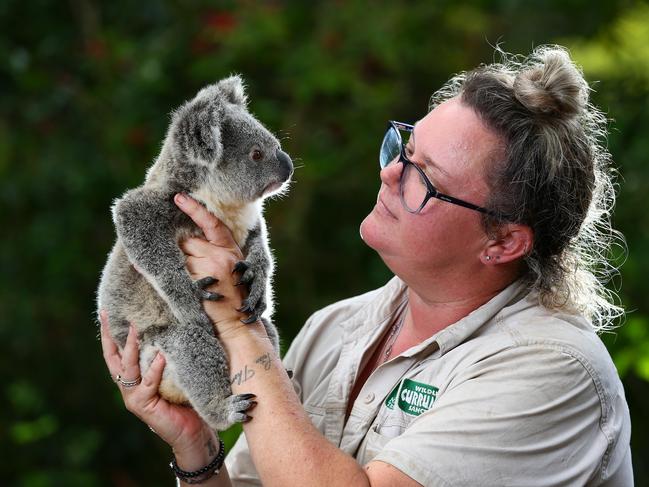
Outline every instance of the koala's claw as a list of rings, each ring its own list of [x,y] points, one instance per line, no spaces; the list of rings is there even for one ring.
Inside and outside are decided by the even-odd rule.
[[[259,319],[259,314],[255,306],[251,303],[249,298],[246,298],[242,303],[241,307],[236,310],[243,313],[249,314],[250,315],[246,318],[239,320],[245,324],[251,324],[257,322]]]
[[[237,262],[235,266],[235,271],[240,273],[238,285],[246,285],[250,294],[243,302],[241,307],[237,310],[253,316],[240,320],[244,323],[249,324],[256,322],[266,309],[267,305],[265,297],[267,276],[265,267],[253,259],[250,261],[246,260]]]
[[[249,263],[245,261],[240,261],[235,265],[235,269],[232,273],[240,273],[239,281],[235,284],[238,286],[245,285],[249,287],[255,278],[255,273],[253,269]]]
[[[208,404],[207,409],[209,412],[206,418],[211,427],[217,431],[223,431],[229,428],[236,423],[241,423],[250,421],[253,417],[246,413],[258,405],[255,394],[247,393],[248,394],[230,395],[224,399],[220,398],[215,399],[213,404]]]
[[[219,282],[219,280],[213,277],[209,276],[206,277],[199,280],[195,281],[196,286],[202,289],[206,287]]]
[[[208,276],[199,280],[195,281],[195,285],[200,291],[200,296],[203,300],[216,301],[224,297],[222,294],[215,292],[207,291],[205,288],[211,285],[219,282],[219,280],[210,276]]]
[[[245,261],[238,261],[235,265],[233,269],[232,273],[243,273],[249,268],[249,264]]]
[[[255,407],[258,403],[253,400],[257,397],[253,394],[249,393],[247,394],[234,395],[230,398],[232,411],[230,415],[231,419],[237,422],[241,422],[241,423],[250,421],[253,417],[246,413]]]
[[[237,311],[248,314],[252,313],[255,311],[254,306],[253,306],[248,298],[247,298],[242,301],[242,306],[237,309]]]
[[[257,322],[259,318],[257,315],[253,314],[251,314],[248,318],[244,319],[241,319],[241,322],[245,324],[251,324]]]
[[[224,297],[222,294],[213,292],[205,291],[203,291],[202,296],[204,300],[215,301],[216,301],[223,298]]]

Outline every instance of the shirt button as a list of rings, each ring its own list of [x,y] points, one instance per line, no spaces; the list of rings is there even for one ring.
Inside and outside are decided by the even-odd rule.
[[[364,401],[366,404],[370,404],[374,399],[375,398],[375,394],[371,392],[365,396]]]

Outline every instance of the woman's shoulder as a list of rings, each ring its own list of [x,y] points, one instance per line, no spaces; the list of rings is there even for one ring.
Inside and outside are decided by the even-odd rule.
[[[398,277],[394,277],[383,286],[336,302],[322,308],[314,313],[307,322],[314,321],[318,322],[325,319],[347,320],[364,308],[378,300],[382,300],[383,295],[392,297],[403,292],[406,288],[403,282]]]
[[[521,302],[516,310],[506,310],[485,327],[475,338],[476,342],[466,347],[478,349],[485,354],[492,353],[501,364],[506,364],[508,369],[520,372],[528,371],[532,376],[537,373],[543,374],[547,379],[558,384],[566,383],[566,377],[571,375],[578,376],[591,384],[604,410],[610,408],[612,403],[624,397],[623,388],[617,370],[609,352],[587,318],[579,314],[548,309],[540,304],[531,295],[526,298],[527,303]]]

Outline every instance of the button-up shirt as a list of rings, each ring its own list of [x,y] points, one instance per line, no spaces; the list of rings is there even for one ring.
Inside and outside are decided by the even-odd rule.
[[[407,287],[396,277],[380,289],[330,305],[312,315],[289,348],[283,363],[294,372],[293,383],[306,412],[325,438],[363,464],[376,460],[390,464],[424,486],[632,486],[629,413],[623,389],[609,354],[586,318],[545,308],[539,302],[538,295],[517,281],[470,314],[379,366],[366,380],[346,420],[347,404],[356,379],[394,321],[407,305]],[[243,434],[225,461],[234,486],[260,485],[245,439]]]

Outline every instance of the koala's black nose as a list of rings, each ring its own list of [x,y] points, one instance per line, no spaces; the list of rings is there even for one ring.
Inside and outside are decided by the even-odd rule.
[[[289,155],[281,150],[277,149],[276,156],[280,164],[281,175],[284,181],[288,180],[291,176],[293,172],[293,166],[292,161]]]

